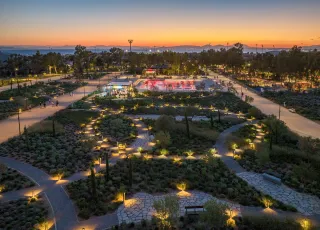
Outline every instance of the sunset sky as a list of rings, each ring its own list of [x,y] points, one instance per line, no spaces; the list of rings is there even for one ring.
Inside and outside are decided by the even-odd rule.
[[[266,47],[290,47],[294,45],[320,45],[320,0],[191,0],[163,0],[159,1],[147,0],[16,0],[0,0],[0,45],[43,45],[54,46],[82,44],[87,46],[102,45],[127,45],[129,38],[134,39],[134,46],[162,46],[185,45],[204,45],[209,43],[213,45],[240,42],[249,45],[262,44]]]

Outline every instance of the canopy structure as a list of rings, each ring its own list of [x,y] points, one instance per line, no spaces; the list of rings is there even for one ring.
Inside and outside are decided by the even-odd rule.
[[[132,85],[132,81],[127,81],[127,80],[125,81],[113,81],[109,83],[106,85],[106,89],[118,89],[127,88],[131,86]]]
[[[132,93],[132,81],[126,80],[115,80],[110,82],[102,88],[105,95],[118,96],[127,96],[131,91]]]

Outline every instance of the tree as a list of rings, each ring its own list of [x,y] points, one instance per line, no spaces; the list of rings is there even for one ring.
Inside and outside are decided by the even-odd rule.
[[[209,228],[210,229],[219,229],[225,226],[227,222],[228,218],[227,211],[228,207],[227,205],[222,203],[218,203],[217,201],[212,199],[212,200],[207,201],[204,206],[204,207],[206,211],[202,213],[201,212],[200,218]]]
[[[210,120],[211,128],[214,128],[213,115],[211,111],[210,113]]]
[[[286,127],[283,121],[277,119],[276,116],[272,115],[271,115],[267,117],[263,122],[266,126],[269,133],[270,140],[269,145],[269,149],[272,150],[272,145],[274,140],[276,144],[278,144],[279,138],[279,137],[284,130],[286,130]]]
[[[299,142],[299,147],[306,155],[308,159],[309,162],[310,160],[311,155],[313,155],[317,153],[317,146],[316,141],[312,140],[312,138],[310,137],[300,137]]]
[[[77,45],[75,48],[74,58],[74,62],[73,64],[74,68],[74,72],[75,76],[79,79],[83,76],[83,74],[85,66],[85,59],[87,55],[86,47],[85,46]]]
[[[24,134],[25,140],[27,147],[27,149],[30,149],[29,137],[27,128],[26,127],[25,125],[24,127]]]
[[[133,166],[132,157],[130,157],[128,158],[129,168],[128,166],[129,171],[128,171],[129,173],[129,177],[128,175],[129,181],[129,186],[132,187],[133,181]]]
[[[169,229],[175,226],[179,216],[179,201],[177,197],[175,196],[167,196],[163,199],[162,199],[154,201],[154,202],[153,206],[156,211],[155,215],[158,220],[159,220],[158,224],[160,229]]]
[[[156,121],[155,124],[155,128],[157,131],[161,131],[168,132],[172,130],[175,124],[174,119],[170,116],[165,115],[161,115]]]
[[[105,153],[106,168],[105,177],[105,184],[106,182],[106,185],[109,180],[109,154],[108,149]]]
[[[168,147],[171,143],[170,134],[168,132],[162,131],[158,131],[155,135],[155,139],[157,143],[157,146],[158,144],[161,148],[165,148]]]
[[[53,136],[54,138],[56,134],[55,125],[55,121],[53,117],[52,122],[52,128]]]
[[[90,173],[91,189],[92,199],[97,200],[97,194],[96,181],[94,168],[92,163],[90,166],[91,175]]]
[[[190,134],[189,121],[187,116],[187,112],[185,111],[184,117],[185,117],[186,126],[186,130],[188,139],[190,139]]]
[[[250,107],[252,108],[248,109],[248,115],[251,117],[253,117],[257,119],[261,119],[265,116],[264,115],[261,111],[262,110],[260,110],[255,107]]]

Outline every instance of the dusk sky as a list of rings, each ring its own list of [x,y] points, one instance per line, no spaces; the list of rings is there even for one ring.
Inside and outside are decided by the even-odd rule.
[[[320,45],[320,0],[200,0],[163,0],[159,1],[147,0],[30,0],[0,0],[0,45],[43,45],[54,46],[83,44],[87,46],[102,45],[127,45],[129,37],[134,40],[133,45],[140,46],[204,45],[209,43],[213,45],[240,42],[248,45],[263,44],[267,47],[290,47],[294,45]]]

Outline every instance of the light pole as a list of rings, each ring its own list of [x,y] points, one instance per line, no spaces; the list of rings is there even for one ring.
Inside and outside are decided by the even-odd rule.
[[[128,41],[130,45],[130,54],[131,52],[131,46],[133,42],[133,41],[134,40],[130,39]]]
[[[279,103],[279,121],[280,119],[281,107]]]
[[[85,95],[85,85],[84,87],[84,97]]]
[[[18,112],[18,119],[19,133],[20,137],[21,135],[21,130],[20,119],[20,115],[19,115],[21,111],[21,109],[19,109]]]

